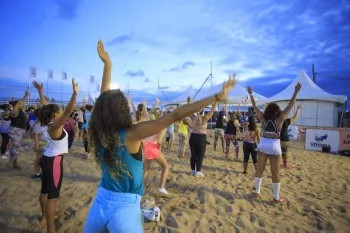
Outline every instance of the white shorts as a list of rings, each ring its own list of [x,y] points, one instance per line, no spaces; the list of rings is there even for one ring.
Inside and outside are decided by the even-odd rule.
[[[257,147],[256,150],[257,151],[264,153],[268,155],[273,155],[278,156],[282,155],[282,153],[280,139],[273,139],[262,137],[260,142]]]
[[[29,123],[29,125],[33,128],[36,121],[34,120],[30,120]]]

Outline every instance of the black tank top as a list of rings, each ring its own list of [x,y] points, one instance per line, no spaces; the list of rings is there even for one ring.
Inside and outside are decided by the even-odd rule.
[[[286,142],[284,141],[289,141],[288,126],[289,128],[289,126],[291,122],[289,117],[288,119],[287,119],[283,122],[282,129],[280,135],[280,140]]]
[[[236,135],[237,131],[236,133],[236,126],[235,126],[233,121],[230,120],[227,124],[225,131],[225,134],[234,135]]]
[[[10,116],[11,124],[9,125],[16,128],[25,129],[26,129],[26,124],[27,124],[26,120],[26,116],[24,112],[21,110],[19,110],[18,115],[16,118],[14,118]]]
[[[278,119],[274,119],[276,120],[265,120],[262,125],[263,135],[265,134],[263,133],[274,133],[277,135],[273,137],[266,137],[268,138],[279,139],[280,137],[281,129],[278,128]]]
[[[215,128],[220,129],[224,129],[224,124],[221,120],[221,122],[217,121],[215,127]]]

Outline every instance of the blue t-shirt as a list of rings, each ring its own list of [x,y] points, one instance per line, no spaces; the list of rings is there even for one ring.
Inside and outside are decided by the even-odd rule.
[[[83,130],[84,129],[88,129],[89,127],[89,122],[91,118],[91,112],[87,111],[86,109],[84,114],[86,122],[86,123],[82,125]]]
[[[122,172],[118,167],[114,168],[117,169],[120,175],[117,180],[110,174],[108,169],[108,165],[100,160],[100,165],[102,172],[102,179],[100,185],[103,188],[114,192],[127,193],[142,195],[144,194],[143,179],[143,161],[135,159],[127,150],[126,143],[126,130],[120,130],[119,132],[121,139],[121,143],[120,148],[116,150],[114,155],[125,165],[124,169],[125,168],[130,172],[129,176],[126,172]],[[101,145],[97,156],[102,156],[105,150]]]
[[[36,115],[35,117],[34,113],[30,112],[29,114],[29,118],[28,121],[32,121],[30,120],[35,121],[36,121]]]

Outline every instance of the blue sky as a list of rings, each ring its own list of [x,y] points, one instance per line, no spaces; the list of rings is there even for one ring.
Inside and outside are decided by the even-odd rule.
[[[67,72],[69,79],[75,76],[80,85],[80,92],[89,91],[89,76],[94,75],[96,83],[101,80],[103,66],[98,57],[96,47],[98,39],[102,39],[113,63],[112,79],[113,86],[126,90],[129,83],[132,95],[138,100],[145,96],[151,102],[158,93],[161,99],[166,99],[157,89],[159,76],[160,84],[166,96],[170,99],[177,97],[179,91],[185,90],[190,84],[199,88],[210,73],[210,61],[213,61],[213,85],[226,80],[228,72],[235,70],[240,84],[244,86],[252,85],[255,91],[269,98],[287,86],[303,67],[311,77],[311,65],[315,64],[317,72],[331,75],[333,77],[317,76],[317,84],[325,90],[333,94],[350,95],[350,68],[349,64],[350,50],[350,2],[345,0],[328,1],[324,0],[307,0],[285,1],[263,0],[259,1],[213,0],[150,0],[146,1],[136,0],[125,1],[41,0],[32,1],[22,0],[1,0],[0,5],[0,50],[0,85],[24,86],[28,82],[29,66],[37,67],[38,80],[46,83],[47,69],[53,69],[55,81],[49,80],[49,91],[55,96],[60,97],[62,71]],[[64,98],[70,97],[70,82],[64,81]],[[14,87],[10,92],[14,95],[21,95],[20,87]],[[90,84],[90,92],[96,91],[96,84]],[[204,87],[210,87],[209,81]]]

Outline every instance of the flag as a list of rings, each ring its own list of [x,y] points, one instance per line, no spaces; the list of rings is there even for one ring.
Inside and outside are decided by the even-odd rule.
[[[36,75],[36,68],[34,67],[30,67],[30,77],[34,77],[35,79]]]
[[[94,83],[94,76],[92,75],[90,75],[90,83]]]
[[[96,87],[97,91],[100,91],[100,84],[97,84]]]
[[[67,73],[66,72],[62,72],[62,80],[67,80]]]
[[[53,74],[53,70],[50,70],[49,68],[48,73],[48,79],[54,79]]]

